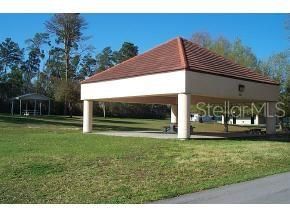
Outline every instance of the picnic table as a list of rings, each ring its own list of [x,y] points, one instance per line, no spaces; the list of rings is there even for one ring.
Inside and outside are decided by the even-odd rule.
[[[265,135],[266,133],[266,131],[262,128],[253,128],[249,130],[249,134],[256,135]]]
[[[178,126],[175,124],[171,124],[168,126],[164,126],[163,129],[163,133],[168,134],[176,134],[178,131]],[[195,127],[194,128],[191,124],[190,127],[190,134],[193,134],[193,130]]]
[[[36,115],[40,115],[40,111],[38,110],[24,110],[23,115],[25,116]]]
[[[175,124],[171,124],[168,126],[164,126],[163,129],[163,133],[170,134],[176,134],[177,132],[177,125]]]
[[[282,130],[282,132],[286,133],[290,132],[290,127],[283,127]]]

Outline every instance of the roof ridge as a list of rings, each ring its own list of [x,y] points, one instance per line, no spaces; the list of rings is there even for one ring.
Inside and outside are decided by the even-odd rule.
[[[119,66],[120,65],[125,64],[123,63],[129,62],[136,59],[137,57],[141,57],[155,49],[160,47],[161,46],[162,46],[175,40],[177,40],[177,37],[176,37],[172,39],[171,39],[156,46],[146,51],[141,54],[139,54],[122,62],[115,65],[107,69],[100,72],[95,72],[93,75],[82,81],[80,82],[82,83],[87,81],[88,79],[93,78],[96,76],[107,72],[107,71]]]
[[[179,37],[177,37],[178,45],[179,49],[179,53],[182,64],[185,69],[189,68],[188,67],[187,56],[186,58],[185,50],[183,42],[183,38]]]

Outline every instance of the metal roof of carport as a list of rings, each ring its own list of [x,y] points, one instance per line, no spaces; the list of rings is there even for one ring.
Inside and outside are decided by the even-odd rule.
[[[186,70],[202,73],[218,75],[218,76],[227,77],[256,82],[275,85],[279,85],[278,82],[271,79],[270,78],[245,67],[239,65],[207,49],[203,48],[196,44],[182,38],[178,37],[139,55],[134,57],[117,65],[102,72],[95,74],[82,82],[83,83],[87,83],[104,81],[120,79],[140,76],[173,71],[185,69]]]
[[[50,100],[50,98],[46,96],[40,94],[34,93],[28,93],[30,94],[26,94],[11,98],[11,100],[39,100],[46,101]]]

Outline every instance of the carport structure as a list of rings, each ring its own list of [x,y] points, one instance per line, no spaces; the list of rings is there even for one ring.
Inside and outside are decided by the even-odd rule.
[[[92,132],[92,119],[93,101],[137,103],[148,104],[171,104],[171,122],[178,124],[178,138],[182,139],[186,139],[190,137],[190,105],[201,101],[211,103],[223,103],[225,100],[236,103],[268,102],[267,121],[267,133],[271,134],[275,133],[275,125],[276,119],[274,115],[276,111],[275,103],[278,101],[279,93],[279,83],[261,74],[236,64],[229,60],[185,39],[178,37],[148,51],[119,64],[100,73],[95,74],[82,82],[81,87],[81,98],[84,102],[83,119],[83,133]]]
[[[31,114],[35,116],[36,115],[42,115],[42,106],[43,102],[47,102],[49,104],[46,106],[48,115],[50,115],[50,105],[51,101],[50,98],[41,94],[33,93],[29,93],[27,94],[21,95],[10,99],[11,103],[11,115],[14,115],[14,103],[15,101],[19,101],[19,114],[20,116],[24,114],[27,115]],[[28,107],[28,103],[30,102],[34,102],[34,106],[33,110],[29,110]],[[23,102],[25,103],[25,106],[24,111],[22,107]],[[38,106],[37,108],[37,104],[38,102]]]

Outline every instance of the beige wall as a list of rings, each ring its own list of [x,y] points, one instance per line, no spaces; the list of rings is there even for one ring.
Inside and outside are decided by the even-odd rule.
[[[177,95],[174,97],[164,95],[166,96],[145,96],[129,97],[121,98],[101,99],[105,102],[116,102],[128,103],[132,103],[151,104],[177,104]]]
[[[116,80],[93,83],[81,84],[81,100],[99,99],[118,98],[124,97],[141,96],[159,95],[179,93],[185,93],[185,70],[181,70],[179,71],[169,72],[136,77],[122,79]]]
[[[187,80],[186,87],[186,92],[193,94],[191,95],[207,96],[219,98],[232,99],[242,100],[265,101],[277,101],[279,96],[279,86],[275,85],[254,82],[242,80],[219,76],[208,74],[187,71],[186,76]],[[245,86],[245,91],[240,95],[238,88],[240,84]]]
[[[278,101],[279,91],[279,86],[236,79],[208,74],[181,70],[179,71],[169,72],[136,77],[109,81],[83,84],[81,86],[81,100],[94,100],[115,101],[137,103],[149,103],[172,104],[177,104],[177,94],[182,93],[188,93],[192,95],[192,103],[205,100],[210,102],[221,101],[224,99],[242,102],[257,101]],[[244,85],[246,90],[242,93],[239,93],[239,84]]]

